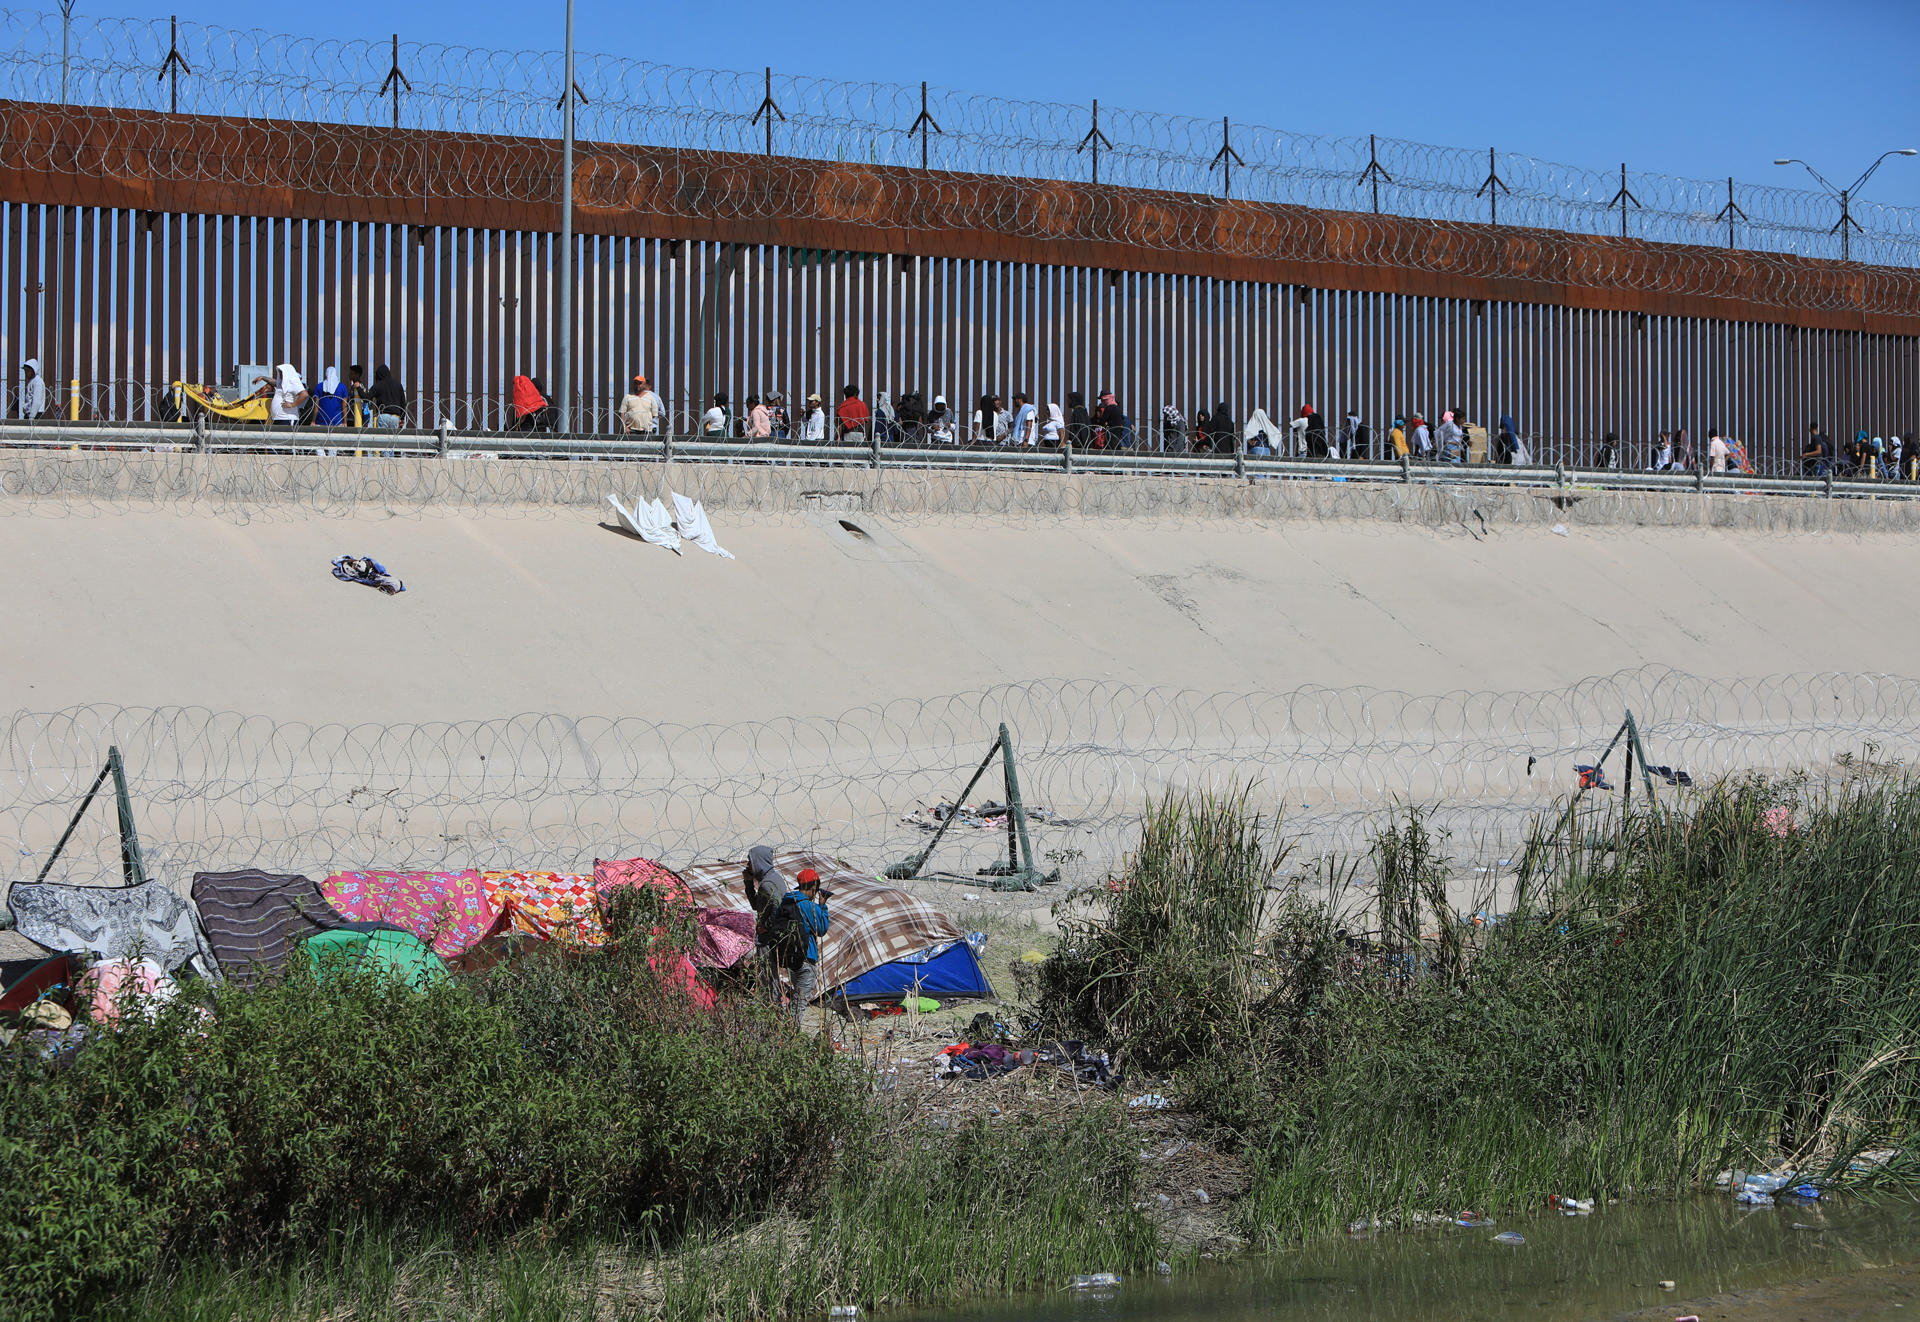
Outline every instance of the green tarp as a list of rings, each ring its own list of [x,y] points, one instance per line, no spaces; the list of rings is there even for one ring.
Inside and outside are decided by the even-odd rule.
[[[351,972],[362,971],[395,978],[420,991],[449,977],[446,966],[433,951],[410,932],[383,929],[368,931],[350,930],[327,930],[306,938],[304,944],[317,977],[324,982]]]

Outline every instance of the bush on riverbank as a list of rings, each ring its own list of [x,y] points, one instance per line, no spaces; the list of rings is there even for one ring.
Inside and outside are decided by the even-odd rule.
[[[299,969],[255,989],[224,988],[94,1036],[69,1064],[16,1057],[0,1067],[0,1224],[10,1228],[0,1253],[0,1316],[42,1318],[129,1286],[167,1253],[300,1253],[342,1226],[445,1229],[469,1239],[613,1223],[669,1237],[691,1221],[735,1215],[818,1181],[823,1155],[865,1130],[858,1082],[812,1039],[799,1038],[762,1007],[732,1006],[697,1014],[655,969],[671,920],[638,904],[613,916],[627,938],[608,950],[575,957],[528,957],[494,969],[477,987],[444,985],[420,993],[368,974],[321,983]]]
[[[109,1302],[97,1316],[117,1322],[190,1322],[244,1316],[395,1322],[412,1317],[545,1319],[648,1318],[677,1322],[825,1315],[832,1305],[857,1302],[869,1309],[934,1304],[1057,1283],[1093,1265],[1130,1274],[1150,1267],[1158,1249],[1155,1229],[1137,1207],[1139,1169],[1131,1137],[1112,1111],[1099,1111],[1047,1125],[976,1122],[948,1132],[882,1108],[883,1128],[838,1155],[822,1154],[823,1179],[809,1193],[790,1192],[753,1215],[698,1224],[673,1241],[629,1223],[602,1223],[590,1234],[553,1238],[534,1230],[484,1243],[437,1228],[406,1231],[378,1223],[352,1222],[292,1253],[201,1255],[168,1261],[138,1288]]]
[[[1154,810],[1123,884],[1091,919],[1070,926],[1047,984],[1049,1009],[1063,1020],[1106,1036],[1143,1066],[1175,1073],[1189,1105],[1259,1153],[1263,1173],[1240,1210],[1243,1229],[1270,1242],[1330,1229],[1351,1219],[1530,1206],[1552,1192],[1586,1194],[1698,1185],[1720,1169],[1784,1156],[1802,1170],[1840,1169],[1863,1148],[1906,1141],[1920,1107],[1920,782],[1887,778],[1841,782],[1818,791],[1751,781],[1722,785],[1629,820],[1581,819],[1577,844],[1542,840],[1529,852],[1515,912],[1487,927],[1472,927],[1447,904],[1442,847],[1412,810],[1382,830],[1371,856],[1373,896],[1364,938],[1339,933],[1362,922],[1323,899],[1341,875],[1284,876],[1273,823],[1256,821],[1245,795],[1168,800]]]

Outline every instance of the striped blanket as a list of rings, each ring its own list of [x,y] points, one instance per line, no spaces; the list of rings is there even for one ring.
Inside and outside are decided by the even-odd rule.
[[[315,884],[305,875],[268,873],[253,868],[224,872],[194,873],[190,895],[198,908],[208,942],[227,976],[240,983],[251,983],[259,971],[281,969],[297,941],[340,924],[341,919],[324,900]]]
[[[848,868],[825,854],[794,848],[777,854],[774,862],[789,886],[800,870],[812,866],[820,875],[824,890],[833,893],[827,902],[832,924],[821,942],[820,983],[830,990],[882,965],[941,943],[965,938],[965,934],[949,917],[904,890]],[[698,904],[752,913],[742,887],[744,860],[695,864],[678,871]]]

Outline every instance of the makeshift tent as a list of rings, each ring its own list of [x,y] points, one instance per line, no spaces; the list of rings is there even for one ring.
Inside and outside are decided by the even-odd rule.
[[[315,975],[323,983],[353,972],[366,972],[394,978],[419,991],[448,978],[446,966],[421,939],[410,932],[391,927],[365,924],[315,933],[302,941]]]
[[[615,891],[624,886],[654,886],[667,891],[675,903],[694,908],[695,902],[685,882],[675,873],[653,860],[638,858],[628,860],[596,861],[593,882],[604,912]],[[711,1007],[715,998],[710,988],[700,980],[694,960],[685,955],[676,956],[671,968],[662,968],[660,954],[649,955],[649,964],[671,984],[681,987],[701,1008]]]
[[[967,998],[993,998],[995,993],[979,962],[973,946],[966,939],[936,946],[926,951],[889,962],[845,983],[836,994],[850,1000],[876,999],[893,1000],[916,995],[948,1000]]]
[[[261,970],[276,970],[283,966],[295,942],[321,931],[340,926],[343,920],[325,901],[315,884],[306,876],[246,869],[227,872],[203,872],[194,874],[190,894],[199,911],[205,936],[224,973],[237,982],[250,983]]]
[[[506,928],[528,936],[590,947],[602,946],[607,939],[592,875],[545,872],[487,872],[482,875],[487,901],[504,915]]]
[[[332,874],[321,883],[320,892],[329,905],[348,920],[396,926],[422,939],[442,958],[454,958],[494,930],[500,920],[500,910],[489,901],[481,872],[468,870],[459,872],[409,872],[355,871]]]
[[[14,933],[0,933],[7,941],[0,949],[0,1012],[19,1011],[49,991],[72,983],[72,961],[68,956],[49,950]]]
[[[654,860],[644,858],[596,861],[593,877],[595,890],[601,902],[603,914],[611,899],[613,891],[622,886],[648,885],[658,887],[684,899],[691,904],[696,902],[682,877]]]
[[[33,941],[66,953],[88,953],[100,959],[151,957],[169,974],[190,963],[203,978],[218,979],[220,967],[204,936],[194,907],[160,882],[121,887],[88,887],[48,884],[16,884],[8,897],[18,931]]]
[[[801,848],[776,853],[775,865],[784,878],[795,878],[802,869],[811,867],[820,875],[824,889],[832,893],[828,905],[832,925],[821,942],[820,981],[824,990],[834,990],[882,966],[964,938],[965,934],[948,916],[904,890],[845,867],[829,856]],[[695,864],[678,873],[699,905],[751,912],[742,887],[744,860]]]

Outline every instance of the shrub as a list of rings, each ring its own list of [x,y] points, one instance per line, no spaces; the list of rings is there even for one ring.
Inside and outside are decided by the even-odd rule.
[[[534,1223],[552,1230],[618,1219],[658,1226],[767,1201],[810,1169],[801,1159],[844,1136],[859,1114],[853,1075],[763,1010],[735,1007],[697,1013],[663,970],[673,937],[642,914],[608,950],[555,959],[547,950],[499,966],[476,987],[448,983],[421,993],[368,974],[321,983],[296,964],[284,978],[251,988],[197,989],[210,1021],[186,997],[148,1023],[133,1015],[117,1030],[98,1032],[67,1067],[17,1056],[0,1066],[0,1166],[8,1199],[28,1200],[0,1254],[0,1316],[26,1316],[89,1299],[144,1271],[157,1251],[296,1251],[339,1223],[452,1228],[470,1237]]]

